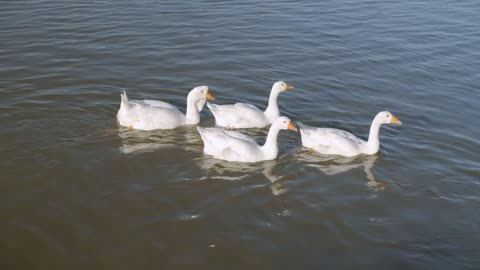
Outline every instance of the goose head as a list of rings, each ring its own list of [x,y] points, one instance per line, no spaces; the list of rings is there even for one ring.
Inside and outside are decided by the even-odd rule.
[[[294,88],[292,85],[288,84],[283,81],[279,81],[274,83],[271,90],[269,99],[268,106],[264,113],[269,123],[273,123],[274,120],[280,116],[277,99],[280,93]]]
[[[278,81],[273,84],[272,89],[273,90],[279,93],[282,92],[293,89],[294,88],[293,86],[289,84],[284,82],[285,81]]]
[[[203,108],[203,107],[208,100],[215,100],[215,98],[210,90],[208,86],[200,86],[193,88],[190,92],[187,98],[187,102],[191,102],[196,106],[198,111],[200,112]]]
[[[390,112],[388,111],[382,111],[377,114],[374,120],[374,122],[375,122],[381,125],[382,124],[393,124],[400,125],[402,124],[401,121]]]
[[[281,116],[282,117],[278,117],[272,124],[272,127],[274,127],[278,129],[279,130],[292,130],[298,132],[298,130],[291,120],[287,117]]]

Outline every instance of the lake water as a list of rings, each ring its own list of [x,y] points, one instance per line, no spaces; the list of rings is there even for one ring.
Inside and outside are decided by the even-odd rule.
[[[39,0],[33,1],[2,1],[0,12],[0,269],[432,269],[478,269],[480,262],[480,51],[480,5],[478,1],[429,0],[399,1],[388,0],[292,1],[66,1]],[[247,165],[217,161],[202,154],[203,144],[194,126],[167,131],[137,131],[120,128],[115,120],[123,88],[132,99],[157,99],[170,102],[184,110],[187,92],[197,85],[209,85],[220,104],[244,101],[265,109],[271,84],[282,79],[296,88],[279,96],[282,114],[310,125],[346,129],[366,139],[371,121],[378,111],[389,110],[402,120],[403,126],[384,126],[381,131],[381,151],[376,156],[347,159],[318,155],[302,149],[298,133],[282,132],[279,139],[280,151],[278,160]],[[202,127],[215,125],[207,108],[202,113]],[[268,129],[255,129],[246,131],[263,142]]]

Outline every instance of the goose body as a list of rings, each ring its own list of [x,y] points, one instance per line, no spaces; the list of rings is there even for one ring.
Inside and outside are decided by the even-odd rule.
[[[377,114],[371,125],[368,141],[365,141],[346,131],[332,128],[321,128],[308,126],[301,123],[299,125],[302,143],[304,147],[310,148],[322,154],[333,155],[337,155],[351,157],[362,154],[368,155],[372,155],[378,152],[380,147],[379,136],[379,131],[382,124],[392,123],[395,124],[401,124],[400,120],[389,112],[385,111]]]
[[[184,125],[194,125],[199,123],[200,119],[200,112],[203,108],[206,101],[214,98],[207,86],[200,86],[191,90],[187,98],[187,103],[186,114],[182,113],[178,108],[173,105],[166,102],[154,100],[129,100],[125,92],[121,96],[121,101],[120,108],[117,114],[117,119],[120,125],[135,129],[147,130],[162,129],[172,129]]]
[[[226,105],[220,105],[208,103],[206,104],[214,116],[217,126],[228,128],[261,128],[269,125],[280,116],[277,99],[279,94],[287,90],[293,89],[294,87],[282,81],[280,81],[273,84],[270,95],[267,109],[263,111],[253,105],[246,103],[238,103]]]
[[[297,130],[291,121],[286,117],[279,117],[274,122],[270,128],[265,144],[262,146],[258,144],[253,138],[239,132],[226,130],[222,128],[205,128],[197,127],[199,133],[204,143],[204,153],[223,160],[241,162],[255,162],[275,159],[278,155],[278,151],[277,138],[280,130],[284,129]]]

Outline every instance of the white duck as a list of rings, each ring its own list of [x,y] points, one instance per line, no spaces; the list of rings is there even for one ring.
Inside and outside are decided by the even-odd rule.
[[[266,141],[263,146],[258,145],[253,138],[244,134],[234,131],[229,131],[222,128],[202,128],[197,126],[197,130],[198,130],[204,143],[204,153],[223,160],[241,162],[256,162],[266,160],[272,160],[276,158],[278,154],[277,138],[280,130],[287,129],[298,131],[288,117],[279,117],[274,122],[270,128]]]
[[[173,105],[162,101],[152,100],[133,100],[129,101],[125,91],[121,96],[121,101],[120,108],[117,115],[117,118],[120,125],[135,129],[147,130],[160,129],[172,129],[182,125],[195,125],[199,123],[200,119],[200,112],[203,108],[207,100],[214,100],[214,97],[207,86],[198,86],[191,90],[187,97],[187,103],[186,114],[183,113]]]
[[[255,106],[247,103],[237,103],[229,105],[220,105],[208,103],[206,104],[214,116],[218,126],[229,128],[261,128],[272,124],[274,120],[280,116],[277,100],[280,93],[294,88],[293,86],[281,81],[279,81],[273,84],[270,95],[267,109],[263,112]]]
[[[361,154],[372,155],[378,152],[380,147],[379,132],[381,125],[390,123],[400,125],[401,121],[388,111],[384,111],[377,114],[371,125],[368,141],[365,141],[346,131],[330,128],[322,128],[312,127],[299,123],[302,142],[302,145],[323,154],[336,155],[351,157]]]

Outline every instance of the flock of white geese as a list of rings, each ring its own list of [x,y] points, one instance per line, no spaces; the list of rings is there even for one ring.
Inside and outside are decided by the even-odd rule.
[[[132,129],[150,130],[159,129],[172,129],[184,125],[197,125],[200,121],[200,113],[206,104],[214,116],[217,127],[196,127],[204,143],[204,153],[222,160],[240,162],[254,162],[277,159],[278,153],[278,145],[277,140],[280,130],[291,130],[299,132],[297,128],[289,118],[280,115],[277,101],[280,93],[293,89],[293,86],[282,81],[277,81],[272,87],[267,108],[263,111],[253,105],[246,103],[238,103],[226,105],[220,105],[206,102],[215,98],[207,86],[198,86],[191,90],[187,97],[187,105],[185,114],[173,105],[166,102],[155,100],[129,100],[125,92],[121,96],[121,102],[117,117],[119,124]],[[300,130],[302,145],[322,154],[351,157],[363,154],[372,155],[378,152],[380,147],[379,134],[381,125],[390,123],[400,125],[401,121],[391,113],[387,111],[377,113],[371,124],[368,140],[365,141],[346,131],[332,128],[323,128],[307,126],[299,122],[298,126]],[[261,128],[271,125],[265,143],[260,146],[252,137],[230,129],[253,128]]]

